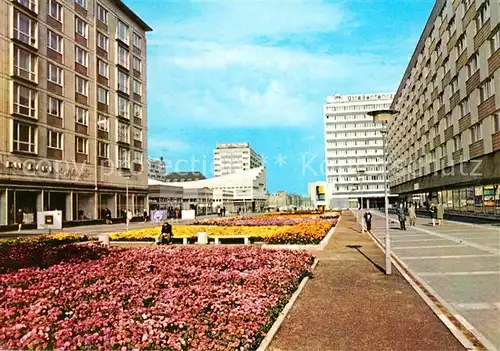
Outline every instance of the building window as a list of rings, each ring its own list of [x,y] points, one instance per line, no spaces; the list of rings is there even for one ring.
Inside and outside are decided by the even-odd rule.
[[[143,153],[139,151],[135,151],[134,149],[133,156],[133,162],[134,164],[138,164],[142,165],[143,163]]]
[[[118,39],[127,44],[129,43],[129,27],[125,24],[122,21],[118,20],[117,31],[117,35]]]
[[[17,47],[14,47],[14,74],[22,78],[35,82],[37,81],[37,73],[36,75],[37,67],[37,57],[31,53]]]
[[[75,139],[76,147],[76,152],[80,154],[83,154],[88,155],[88,140],[85,138],[80,137],[76,137]]]
[[[119,70],[118,71],[118,86],[117,88],[118,90],[128,94],[129,92],[129,76],[123,72]]]
[[[49,0],[48,5],[48,15],[60,22],[62,22],[62,17],[63,19],[62,13],[63,15],[63,10],[62,5],[57,2],[54,0]]]
[[[99,32],[97,34],[97,46],[103,50],[107,52],[108,52],[109,46],[109,41],[108,37],[103,34]]]
[[[53,116],[55,116],[61,118],[63,117],[63,102],[60,100],[56,98],[49,96],[48,95],[47,106],[47,113]]]
[[[450,36],[453,35],[453,34],[456,30],[456,24],[455,19],[456,18],[452,17],[449,22],[448,27],[449,34]]]
[[[18,3],[24,6],[30,10],[36,13],[37,13],[37,4],[36,0],[16,0],[17,2]]]
[[[490,44],[491,54],[494,54],[500,47],[500,30],[497,30],[490,40]]]
[[[33,118],[37,118],[37,92],[22,85],[14,84],[14,113],[28,117]]]
[[[138,141],[142,141],[142,130],[140,128],[134,127],[133,130],[133,139]]]
[[[75,77],[76,92],[85,96],[88,96],[88,81],[78,76]]]
[[[99,141],[98,144],[98,156],[101,158],[109,159],[109,144],[102,142]]]
[[[451,91],[451,95],[452,95],[458,91],[458,79],[456,76],[450,83]]]
[[[83,125],[88,125],[88,110],[84,109],[84,108],[77,107],[75,108],[76,122]]]
[[[36,153],[36,144],[37,142],[36,127],[14,121],[13,128],[13,151]]]
[[[87,3],[86,0],[75,0],[75,3],[79,5],[83,8],[86,8],[87,7]]]
[[[448,58],[447,58],[445,59],[444,60],[443,65],[445,74],[450,71],[450,62]]]
[[[109,118],[103,115],[98,115],[98,121],[97,123],[98,129],[104,131],[108,132],[109,130]]]
[[[103,104],[108,105],[109,103],[109,95],[107,90],[101,87],[97,87],[97,98],[98,102]]]
[[[48,147],[54,149],[63,150],[63,134],[59,132],[48,130]]]
[[[37,26],[36,22],[30,19],[29,17],[18,11],[14,11],[14,38],[22,42],[32,46],[37,46]]]
[[[466,38],[465,34],[464,34],[460,36],[457,42],[457,51],[458,49],[457,55],[459,56],[466,48]]]
[[[133,93],[138,95],[142,95],[142,86],[141,82],[134,79],[133,82]]]
[[[471,77],[475,72],[477,72],[479,68],[478,63],[478,54],[476,53],[472,55],[472,56],[468,62],[467,67],[467,79]]]
[[[139,49],[141,49],[141,40],[142,40],[140,36],[135,33],[133,33],[133,46]]]
[[[108,23],[108,12],[101,4],[97,4],[96,16],[99,21],[107,25]]]
[[[87,67],[88,57],[88,53],[83,49],[78,46],[75,46],[75,59],[77,63],[83,66]]]
[[[494,117],[494,131],[496,132],[500,132],[500,114],[495,114]]]
[[[118,51],[117,49],[118,57],[118,64],[126,68],[129,68],[129,54],[127,49],[119,45],[118,46]]]
[[[437,100],[438,102],[438,107],[444,106],[443,105],[444,101],[443,100],[443,93],[440,93],[438,96]]]
[[[63,69],[57,66],[50,63],[49,62],[47,67],[48,75],[48,81],[62,86],[63,84]]]
[[[80,35],[85,38],[87,38],[88,34],[88,24],[80,18],[76,16],[75,17],[75,29],[76,33]]]
[[[451,116],[449,113],[446,117],[445,115],[444,122],[445,122],[444,124],[444,128],[446,129],[452,126],[451,117]]]
[[[122,142],[129,143],[130,139],[129,134],[129,126],[126,124],[122,123],[118,123],[118,141]]]
[[[481,103],[488,99],[489,98],[494,95],[494,83],[492,79],[491,78],[487,78],[480,86],[480,101]]]
[[[49,48],[61,54],[63,53],[63,41],[62,37],[55,33],[49,30],[48,33],[48,48]]]
[[[460,104],[460,107],[461,117],[463,117],[469,114],[470,113],[470,109],[469,98],[465,98]]]
[[[471,142],[473,143],[483,139],[483,124],[482,122],[472,126],[471,131]]]
[[[133,69],[139,72],[142,72],[142,66],[141,61],[138,57],[134,56],[133,57]]]
[[[118,150],[118,167],[121,168],[129,168],[129,150],[121,147],[119,147]]]
[[[457,151],[461,149],[462,147],[461,134],[457,135],[454,139],[454,150]]]
[[[129,118],[129,114],[128,112],[129,108],[129,104],[128,100],[120,96],[118,96],[118,115],[120,116],[128,119]]]
[[[138,104],[134,104],[133,107],[133,111],[134,117],[138,118],[142,118],[142,107],[139,105]]]
[[[482,28],[485,23],[490,17],[490,5],[489,0],[486,0],[481,6],[478,10],[478,13],[476,19],[476,32],[477,32]]]
[[[109,65],[105,62],[102,60],[98,59],[98,74],[103,77],[108,78],[109,76]]]

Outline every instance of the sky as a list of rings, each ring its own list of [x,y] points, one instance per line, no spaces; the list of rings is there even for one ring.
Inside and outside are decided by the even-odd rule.
[[[281,190],[306,195],[308,182],[325,179],[322,107],[328,95],[391,92],[396,91],[435,0],[353,0],[337,1],[301,0],[279,1],[166,1],[124,0],[130,7],[154,29],[147,37],[148,49],[148,157],[164,157],[168,171],[201,171],[209,178],[213,172],[213,149],[217,143],[249,142],[252,148],[264,156],[267,173],[268,191],[272,193]]]

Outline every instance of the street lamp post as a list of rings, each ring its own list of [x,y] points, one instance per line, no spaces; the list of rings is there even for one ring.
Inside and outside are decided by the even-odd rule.
[[[357,170],[358,183],[360,184],[361,192],[360,197],[361,195],[361,206],[360,210],[361,220],[361,224],[362,234],[364,234],[364,224],[363,211],[364,207],[363,200],[363,184],[360,179],[360,175],[364,175],[365,174],[365,170]]]
[[[388,210],[389,204],[387,188],[387,176],[386,155],[385,144],[386,146],[387,129],[387,125],[392,121],[393,115],[398,112],[394,110],[389,110],[379,110],[368,112],[368,115],[372,116],[374,123],[382,123],[382,130],[381,130],[383,146],[383,173],[384,187],[385,209],[385,271],[387,275],[390,275],[392,270],[391,255],[390,239],[389,228],[389,215]]]
[[[126,180],[126,209],[125,213],[126,225],[126,229],[128,232],[129,228],[128,212],[129,210],[129,181],[131,177],[131,175],[129,174],[124,174],[124,176]]]

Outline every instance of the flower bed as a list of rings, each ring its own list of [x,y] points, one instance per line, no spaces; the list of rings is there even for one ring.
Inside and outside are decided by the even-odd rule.
[[[277,243],[282,244],[286,243],[293,244],[316,244],[324,237],[330,228],[336,224],[336,220],[324,220],[311,222],[305,222],[294,225],[274,226],[210,226],[188,225],[173,225],[173,230],[174,238],[189,238],[196,237],[198,232],[207,232],[208,235],[220,237],[237,236],[247,236],[251,238],[255,241],[264,239],[268,243]],[[111,241],[154,241],[159,235],[161,227],[154,227],[110,234]]]
[[[101,350],[122,349],[203,350],[247,350],[256,349],[270,327],[297,287],[303,277],[310,275],[311,255],[305,252],[269,250],[254,248],[215,248],[211,249],[172,247],[164,249],[112,249],[98,260],[76,263],[64,263],[42,270],[33,268],[0,275],[0,349],[68,349]]]
[[[198,223],[203,225],[222,226],[290,226],[295,225],[301,223],[311,223],[320,222],[325,220],[318,215],[316,216],[306,215],[298,215],[294,216],[287,216],[267,217],[263,216],[249,217],[235,217],[215,219],[206,220]],[[332,218],[336,218],[339,216],[331,217]]]

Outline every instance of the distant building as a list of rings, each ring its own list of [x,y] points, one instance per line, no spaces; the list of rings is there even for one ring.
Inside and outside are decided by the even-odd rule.
[[[378,94],[342,95],[338,94],[327,98],[327,102],[324,107],[325,144],[326,166],[326,178],[330,192],[327,197],[333,201],[331,207],[338,208],[357,207],[359,201],[362,197],[365,203],[370,202],[374,205],[382,205],[384,200],[383,157],[383,146],[381,126],[375,124],[367,112],[380,109],[388,109],[394,97],[394,93],[377,93]]]
[[[328,200],[326,196],[328,192],[327,189],[327,182],[323,181],[312,182],[308,183],[308,192],[309,202],[311,206],[316,209],[319,207],[323,207],[329,209],[330,209],[330,205]]]
[[[263,162],[262,157],[253,150],[248,143],[228,143],[224,144],[217,144],[214,150],[214,176],[217,177],[247,170],[254,168],[263,167]]]
[[[151,158],[148,159],[148,175],[149,179],[153,179],[161,181],[165,181],[166,179],[166,169],[165,162],[161,156],[159,159],[155,159]]]
[[[283,191],[279,191],[274,194],[270,194],[268,200],[268,207],[272,209],[276,209],[295,208],[302,206],[303,200],[301,196],[296,194],[290,194]]]
[[[197,172],[172,172],[167,175],[164,182],[175,183],[193,181],[206,179],[206,178],[201,172],[195,171]]]

